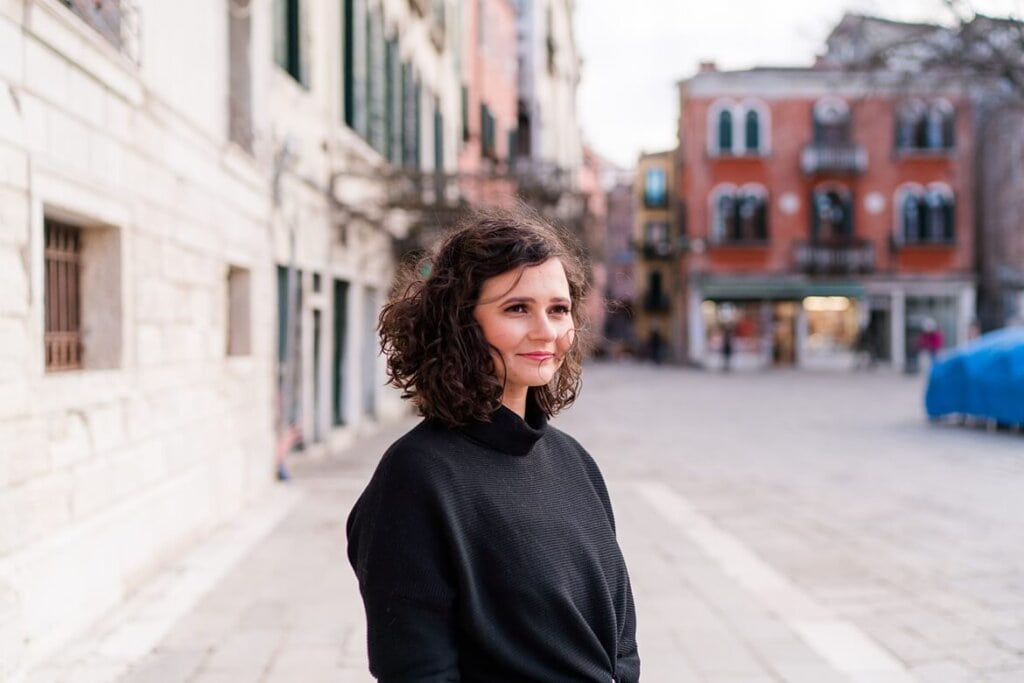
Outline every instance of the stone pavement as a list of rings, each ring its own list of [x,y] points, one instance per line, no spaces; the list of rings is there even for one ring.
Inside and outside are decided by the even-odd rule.
[[[921,379],[881,373],[852,375],[785,372],[723,375],[664,368],[598,365],[588,368],[583,396],[555,423],[584,442],[601,464],[611,489],[619,534],[634,583],[644,680],[652,683],[1009,682],[1024,682],[1024,436],[928,425],[920,413]],[[344,518],[382,450],[408,423],[387,430],[329,461],[296,463],[296,479],[176,564],[72,647],[28,678],[31,683],[108,681],[165,683],[367,681],[361,603],[344,552]]]

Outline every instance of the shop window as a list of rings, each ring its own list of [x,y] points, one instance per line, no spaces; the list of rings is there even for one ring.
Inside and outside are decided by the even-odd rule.
[[[809,356],[826,356],[839,352],[847,352],[853,350],[859,331],[859,319],[857,301],[848,297],[838,296],[810,296],[803,299],[803,307],[807,322],[807,337],[805,351]]]

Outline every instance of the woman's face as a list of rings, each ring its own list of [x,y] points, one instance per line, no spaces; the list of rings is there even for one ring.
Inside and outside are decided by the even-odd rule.
[[[505,392],[502,401],[511,408],[515,404],[524,405],[527,389],[532,386],[544,386],[552,380],[574,338],[574,325],[571,312],[570,290],[563,266],[558,259],[552,258],[538,265],[512,270],[484,281],[474,315],[492,349],[499,380],[504,380]]]

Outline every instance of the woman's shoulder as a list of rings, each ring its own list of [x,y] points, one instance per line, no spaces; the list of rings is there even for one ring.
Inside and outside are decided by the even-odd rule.
[[[457,447],[457,437],[454,431],[433,420],[425,419],[396,440],[385,451],[378,465],[378,471],[385,471],[391,476],[405,475],[425,478],[438,469],[446,469],[453,447]]]

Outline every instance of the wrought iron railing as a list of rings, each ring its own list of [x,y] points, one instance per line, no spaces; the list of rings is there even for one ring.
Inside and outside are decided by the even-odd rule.
[[[813,144],[804,147],[801,154],[801,169],[805,174],[828,173],[835,173],[855,175],[863,173],[866,169],[868,161],[867,150],[862,146],[854,144]]]

